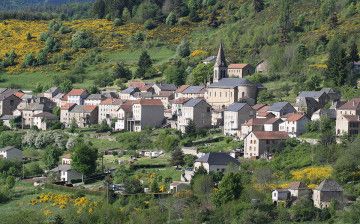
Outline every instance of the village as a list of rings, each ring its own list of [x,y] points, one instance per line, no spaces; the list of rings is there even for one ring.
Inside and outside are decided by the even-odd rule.
[[[324,117],[335,122],[336,141],[341,142],[342,135],[357,136],[360,132],[360,98],[355,98],[349,101],[343,101],[340,93],[331,88],[324,88],[318,91],[301,91],[293,102],[276,102],[270,105],[257,103],[257,95],[266,88],[260,83],[254,83],[245,79],[255,73],[265,73],[267,65],[265,60],[254,66],[247,64],[228,64],[222,43],[216,57],[209,57],[202,63],[214,63],[213,73],[202,85],[196,86],[186,85],[178,86],[168,83],[150,83],[139,80],[129,81],[127,88],[119,91],[104,89],[101,93],[91,94],[85,89],[74,89],[64,94],[59,87],[53,87],[40,94],[36,94],[18,89],[0,88],[0,120],[8,129],[28,129],[42,131],[52,130],[53,126],[65,129],[86,129],[98,124],[107,128],[112,132],[138,132],[157,129],[174,129],[184,134],[196,130],[208,130],[216,128],[222,130],[222,135],[230,137],[235,141],[243,142],[243,148],[234,148],[230,153],[221,151],[204,153],[194,147],[182,147],[182,154],[196,157],[191,169],[182,170],[179,181],[173,181],[166,188],[169,193],[176,193],[188,188],[195,173],[200,169],[210,172],[224,172],[231,164],[237,166],[244,160],[273,159],[273,154],[288,138],[300,139],[306,131],[306,127],[309,122],[320,120]],[[287,189],[273,189],[271,196],[273,203],[288,205],[296,203],[296,199],[304,197],[311,198],[316,208],[327,208],[334,200],[344,206],[347,202],[343,194],[343,189],[335,180],[325,179],[312,191],[304,182],[293,182]],[[57,167],[47,171],[56,175],[56,183],[71,184],[83,178],[83,174],[73,169],[71,154],[67,153],[62,156]],[[1,158],[12,160],[23,160],[22,151],[11,145],[0,150]],[[164,156],[162,150],[139,150],[137,156],[152,158]],[[110,185],[117,193],[123,193],[122,185]],[[301,141],[318,144],[316,139],[302,138]],[[129,160],[137,160],[136,156]],[[144,189],[145,194],[150,189]],[[124,162],[119,159],[118,164]]]

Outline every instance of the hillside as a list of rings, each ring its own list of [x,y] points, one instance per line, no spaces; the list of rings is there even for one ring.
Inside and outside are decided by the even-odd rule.
[[[187,71],[192,70],[201,59],[215,53],[219,43],[224,42],[228,62],[250,63],[255,65],[262,60],[269,60],[272,77],[261,77],[261,82],[265,82],[267,87],[274,90],[273,95],[284,99],[291,98],[296,91],[290,91],[299,80],[294,80],[294,74],[299,74],[296,78],[302,77],[300,82],[305,83],[309,76],[319,77],[321,83],[323,79],[322,74],[326,68],[328,54],[327,45],[335,36],[339,36],[346,51],[350,42],[354,40],[359,44],[360,23],[359,4],[349,4],[345,1],[338,1],[333,6],[308,0],[295,1],[290,8],[290,17],[292,26],[287,35],[287,44],[281,44],[281,34],[279,26],[279,17],[281,13],[281,4],[277,1],[269,1],[264,5],[264,9],[257,12],[253,9],[252,1],[233,2],[229,0],[221,3],[196,8],[198,15],[194,20],[191,13],[187,16],[178,16],[175,24],[169,25],[164,24],[166,16],[170,15],[164,11],[164,2],[160,1],[163,5],[161,11],[148,14],[134,11],[131,17],[126,19],[122,18],[121,24],[115,24],[116,20],[112,15],[112,11],[106,11],[108,19],[95,19],[58,21],[59,27],[63,26],[62,31],[55,31],[49,28],[50,21],[29,21],[9,20],[3,21],[0,25],[1,40],[0,44],[5,47],[0,50],[0,55],[4,55],[14,49],[17,57],[13,66],[6,67],[1,86],[8,86],[15,83],[11,80],[21,79],[26,80],[26,75],[34,77],[40,74],[65,74],[72,73],[73,67],[95,51],[99,59],[95,67],[102,68],[102,73],[111,73],[113,65],[118,62],[124,62],[132,71],[136,70],[137,58],[130,59],[120,56],[138,51],[140,47],[155,52],[149,56],[154,58],[158,73],[162,73],[167,65],[169,60],[175,57],[175,49],[182,39],[187,39],[193,52],[202,51],[200,56],[190,56],[182,61],[185,67],[191,67]],[[59,43],[59,49],[47,55],[47,63],[43,65],[32,66],[24,68],[23,63],[26,55],[32,53],[35,57],[45,46],[45,40],[41,41],[41,34],[48,32]],[[74,50],[71,44],[72,37],[78,30],[85,30],[92,34],[94,39],[94,44],[89,48]],[[89,86],[98,74],[99,70],[94,71],[95,64],[89,64],[82,73],[81,83],[74,85]],[[36,84],[21,83],[17,82],[16,85],[28,88],[35,88]],[[336,24],[332,25],[330,21],[332,12],[336,13]],[[58,60],[65,54],[71,56],[71,60]],[[52,79],[46,76],[44,84],[51,85]],[[146,22],[155,25],[146,28]],[[169,52],[164,59],[162,52]],[[303,55],[298,56],[300,49]],[[160,57],[162,61],[155,61]],[[164,76],[156,79],[165,79]],[[284,83],[283,78],[287,78]]]
[[[56,5],[72,3],[90,2],[93,0],[0,0],[0,8],[1,10],[8,9],[19,9],[23,8],[36,6],[41,5]]]

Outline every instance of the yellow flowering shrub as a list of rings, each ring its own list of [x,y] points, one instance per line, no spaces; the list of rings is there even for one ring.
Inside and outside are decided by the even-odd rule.
[[[298,170],[291,171],[292,179],[298,181],[304,181],[310,183],[318,183],[325,179],[330,177],[332,174],[333,170],[331,166],[312,166],[308,167]]]
[[[199,49],[196,49],[198,50],[195,50],[191,53],[191,57],[204,56],[208,53],[207,52],[203,50]]]

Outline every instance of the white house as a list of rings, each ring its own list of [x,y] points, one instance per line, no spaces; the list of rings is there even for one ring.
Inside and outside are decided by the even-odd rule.
[[[0,158],[11,160],[20,160],[20,162],[23,158],[23,156],[22,151],[13,146],[8,146],[1,149],[0,150]]]
[[[284,122],[279,125],[279,131],[287,132],[288,133],[289,137],[297,137],[300,135],[305,132],[305,126],[310,120],[305,114],[297,113],[291,113],[286,115],[285,114],[284,120],[285,118]]]
[[[61,181],[68,182],[66,183],[70,183],[74,180],[78,180],[82,179],[82,174],[74,170],[71,166],[71,165],[66,164],[62,164],[57,167],[51,170],[51,172],[53,172],[57,174],[57,178]]]
[[[255,117],[255,110],[246,103],[232,103],[224,112],[224,127],[223,129],[224,135],[236,135],[240,136],[239,132],[241,131],[241,125],[245,123],[249,118]]]
[[[67,103],[74,103],[78,105],[82,105],[84,104],[84,100],[87,98],[88,94],[88,92],[84,89],[73,89],[68,93],[67,94]]]
[[[291,194],[289,190],[285,189],[277,189],[273,191],[272,192],[272,202],[277,205],[279,205],[279,203],[283,203],[285,204],[290,201],[291,197]]]
[[[205,168],[206,169],[208,173],[212,171],[217,172],[224,172],[227,167],[229,164],[233,164],[238,166],[240,164],[238,160],[232,157],[227,153],[223,153],[219,152],[221,153],[207,153],[201,157],[196,160],[194,164],[194,170],[198,170],[201,166]]]
[[[179,181],[175,181],[170,184],[169,194],[170,193],[176,193],[190,188],[190,183],[188,182]]]

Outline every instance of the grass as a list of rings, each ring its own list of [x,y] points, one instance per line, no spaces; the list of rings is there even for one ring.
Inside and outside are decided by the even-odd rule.
[[[25,90],[30,90],[34,89],[37,84],[39,83],[43,85],[51,85],[52,83],[53,77],[56,75],[62,75],[58,73],[50,73],[39,71],[36,72],[27,72],[16,74],[10,74],[6,73],[1,75],[2,82],[0,82],[0,87],[9,87],[14,85],[19,87]]]
[[[173,181],[179,181],[182,172],[181,170],[177,170],[173,167],[167,167],[165,168],[156,168],[140,169],[136,172],[139,173],[143,174],[148,173],[155,173],[158,175],[163,177],[163,179],[168,177],[172,178]]]
[[[116,141],[113,141],[105,139],[101,139],[91,138],[93,139],[89,139],[92,144],[100,151],[104,151],[109,149],[120,148],[121,148],[122,144]]]

